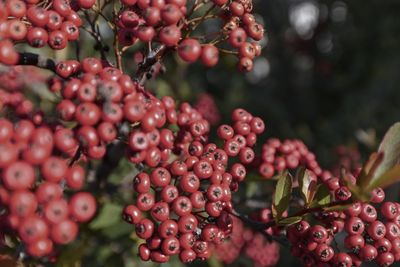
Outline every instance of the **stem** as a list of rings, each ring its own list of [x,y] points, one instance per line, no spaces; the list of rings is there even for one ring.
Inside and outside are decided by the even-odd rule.
[[[323,211],[324,208],[327,208],[337,206],[344,206],[353,203],[353,201],[349,200],[345,200],[347,201],[340,201],[332,202],[327,204],[312,208],[307,208],[299,211],[293,215],[291,216],[302,216],[307,214],[312,213]]]
[[[140,64],[138,69],[136,73],[136,76],[139,81],[140,84],[142,85],[149,79],[148,74],[150,74],[150,71],[153,66],[164,56],[167,51],[167,47],[164,45],[162,45],[154,49],[149,49],[149,50],[145,58],[144,58],[142,63]]]
[[[234,210],[230,212],[230,214],[238,218],[248,226],[254,230],[261,233],[262,234],[270,241],[274,240],[282,244],[283,240],[273,236],[272,236],[267,233],[266,234],[266,230],[274,226],[276,226],[276,221],[274,220],[271,221],[266,223],[259,222],[251,219],[247,216],[239,213]],[[348,200],[346,201],[340,201],[328,203],[328,204],[313,208],[306,208],[302,210],[301,210],[290,217],[292,217],[301,216],[312,213],[321,211],[325,208],[327,208],[335,206],[342,206],[347,205],[352,203],[354,201]]]
[[[91,35],[95,40],[99,49],[102,61],[103,60],[109,62],[107,59],[105,48],[106,46],[103,42],[102,37],[100,32],[99,27],[96,28],[95,22],[90,19],[90,16],[88,12],[86,10],[84,13],[85,17],[91,28],[91,30],[87,29],[83,27],[81,28],[83,29]]]
[[[116,67],[120,70],[122,71],[122,52],[120,51],[119,44],[119,36],[117,27],[114,27],[114,40],[113,44],[115,57],[116,63]],[[117,13],[115,1],[113,3],[113,20],[116,21],[117,19],[118,14]]]
[[[68,165],[69,165],[69,167],[73,166],[79,159],[81,156],[82,150],[81,146],[79,146],[76,152],[73,157],[70,161]]]
[[[198,22],[198,21],[203,19],[203,21],[206,20],[214,18],[217,18],[215,19],[219,18],[219,16],[214,14],[209,14],[211,15],[207,15],[203,18],[204,17],[197,17],[192,19],[188,21],[187,20],[187,24],[189,24],[193,23]]]
[[[186,36],[187,38],[190,34],[192,32],[202,23],[209,14],[216,6],[217,5],[213,4],[212,5],[200,18],[196,21],[194,26],[187,32]],[[190,26],[190,24],[187,25]]]
[[[237,55],[239,53],[237,51],[233,51],[220,48],[219,47],[219,51],[225,54]]]
[[[274,237],[269,234],[264,230],[266,230],[271,227],[275,225],[275,221],[272,221],[268,223],[264,223],[252,220],[245,215],[243,215],[234,210],[230,212],[231,214],[232,215],[238,218],[243,222],[244,222],[246,226],[248,226],[254,230],[261,233],[266,237],[269,242],[272,242],[274,239]]]

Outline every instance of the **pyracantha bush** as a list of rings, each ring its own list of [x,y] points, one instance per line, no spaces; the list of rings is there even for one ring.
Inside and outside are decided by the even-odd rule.
[[[267,127],[262,119],[241,108],[233,109],[231,122],[219,125],[220,115],[212,96],[203,95],[192,105],[169,96],[158,97],[146,82],[167,70],[163,60],[171,53],[187,64],[199,61],[207,67],[216,66],[222,54],[235,55],[240,72],[252,70],[254,58],[260,56],[264,27],[255,20],[251,0],[124,0],[120,1],[68,0],[1,0],[0,5],[0,141],[0,245],[14,251],[20,259],[41,263],[57,262],[59,254],[66,245],[79,238],[79,226],[87,223],[96,216],[97,206],[107,200],[115,191],[105,189],[100,178],[108,178],[101,170],[114,168],[105,165],[125,158],[134,169],[130,190],[130,202],[125,203],[120,215],[128,224],[138,244],[138,254],[141,260],[162,263],[170,261],[175,254],[183,263],[208,259],[214,254],[223,262],[231,263],[242,253],[257,266],[274,266],[279,258],[279,244],[283,238],[290,243],[291,251],[306,266],[326,266],[349,267],[372,261],[383,267],[400,260],[400,203],[385,201],[384,188],[400,178],[399,155],[399,124],[395,124],[388,132],[378,149],[363,166],[352,164],[359,159],[353,152],[340,153],[342,167],[331,172],[322,168],[314,155],[301,140],[258,139]],[[241,190],[249,180],[274,183],[270,200],[254,213],[250,212],[251,202],[241,199]],[[87,55],[81,56],[79,42],[87,35],[92,36],[100,58]],[[47,56],[44,49],[63,50],[74,46],[77,54],[65,56],[60,61]],[[113,40],[105,38],[99,24],[109,28]],[[204,22],[213,21],[218,31],[211,32]],[[123,56],[132,51],[134,56],[128,60]],[[38,68],[49,70],[51,74],[39,72]],[[110,62],[110,49],[115,57]]]

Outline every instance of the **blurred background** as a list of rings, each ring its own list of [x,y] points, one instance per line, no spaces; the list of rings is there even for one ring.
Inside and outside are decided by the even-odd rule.
[[[235,58],[227,58],[215,69],[194,70],[197,66],[191,66],[186,71],[185,76],[191,88],[211,94],[214,98],[224,119],[234,107],[244,107],[266,120],[267,126],[266,135],[284,138],[300,138],[316,153],[322,165],[326,166],[332,163],[331,150],[340,145],[354,147],[362,151],[367,152],[376,147],[375,135],[380,138],[389,126],[400,118],[400,92],[399,88],[400,74],[400,1],[393,0],[383,1],[312,1],[288,0],[257,0],[254,7],[266,29],[266,37],[263,41],[263,57],[256,59],[253,71],[245,75],[239,75],[235,69]],[[196,95],[189,95],[193,103]],[[185,83],[177,86],[185,87]]]

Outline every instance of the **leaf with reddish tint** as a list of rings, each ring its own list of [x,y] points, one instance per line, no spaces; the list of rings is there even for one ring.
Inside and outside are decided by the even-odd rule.
[[[304,168],[300,168],[296,174],[297,179],[299,184],[300,192],[301,195],[307,207],[311,203],[314,198],[316,192],[317,186],[317,182],[310,172],[310,171]]]

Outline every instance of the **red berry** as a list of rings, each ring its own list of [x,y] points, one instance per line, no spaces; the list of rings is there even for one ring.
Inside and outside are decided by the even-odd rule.
[[[178,49],[178,54],[182,59],[183,60],[189,63],[193,63],[194,62],[200,57],[201,53],[201,47],[199,43],[196,39],[185,39],[179,44]]]
[[[96,201],[92,194],[85,192],[82,192],[74,194],[70,200],[69,207],[71,216],[77,220],[79,222],[86,222],[90,220],[94,215],[96,211]]]

